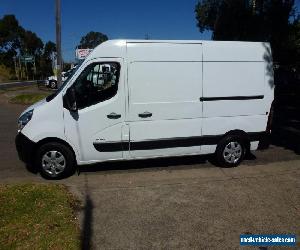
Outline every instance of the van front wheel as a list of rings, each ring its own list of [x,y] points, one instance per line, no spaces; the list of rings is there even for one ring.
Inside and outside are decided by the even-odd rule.
[[[43,145],[38,149],[36,156],[36,164],[42,176],[47,179],[59,179],[70,176],[74,171],[75,167],[75,159],[72,151],[66,146],[60,143],[55,142],[51,142]]]
[[[228,135],[220,141],[218,145],[215,153],[217,162],[220,166],[225,167],[234,167],[240,164],[240,163],[244,158],[246,150],[245,143],[239,136],[229,135]]]

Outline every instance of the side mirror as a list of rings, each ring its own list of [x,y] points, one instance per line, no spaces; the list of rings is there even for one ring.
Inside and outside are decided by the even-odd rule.
[[[63,103],[65,108],[69,110],[74,112],[78,110],[76,100],[76,96],[75,89],[72,87],[71,87],[67,89],[66,93],[63,98]]]

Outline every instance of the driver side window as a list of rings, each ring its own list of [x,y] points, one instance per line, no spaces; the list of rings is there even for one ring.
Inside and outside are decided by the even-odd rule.
[[[74,86],[76,96],[76,100],[78,109],[82,109],[98,103],[109,99],[116,95],[118,89],[118,85],[120,73],[120,65],[115,62],[102,62],[100,63],[93,63],[87,66],[76,80]]]

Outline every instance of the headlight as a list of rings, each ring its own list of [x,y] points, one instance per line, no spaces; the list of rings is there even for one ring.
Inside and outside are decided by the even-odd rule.
[[[19,118],[18,123],[18,132],[20,132],[31,119],[33,114],[33,110],[34,109],[30,110],[25,113]]]

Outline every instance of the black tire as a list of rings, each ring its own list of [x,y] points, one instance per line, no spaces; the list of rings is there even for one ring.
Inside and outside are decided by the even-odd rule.
[[[55,142],[50,142],[45,144],[44,144],[37,150],[36,154],[36,158],[35,164],[36,168],[40,171],[41,176],[47,179],[60,179],[68,177],[74,173],[75,169],[75,157],[71,149],[67,146],[61,143]]]
[[[218,143],[215,154],[215,157],[218,165],[220,166],[229,168],[230,167],[235,167],[239,165],[244,158],[246,153],[246,141],[241,136],[235,135],[229,135],[225,137]],[[233,145],[232,150],[235,152],[230,152],[231,142]],[[240,150],[239,152],[239,147],[237,146],[240,146]]]
[[[51,89],[56,89],[57,87],[57,82],[55,81],[50,81],[49,85]]]

